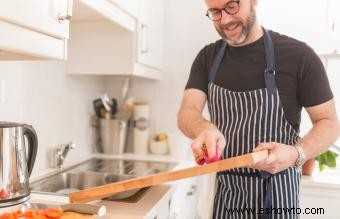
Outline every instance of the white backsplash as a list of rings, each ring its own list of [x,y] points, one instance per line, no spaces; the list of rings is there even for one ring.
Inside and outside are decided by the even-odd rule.
[[[51,160],[50,153],[51,149],[62,143],[66,143],[72,140],[76,143],[77,148],[73,151],[70,151],[65,163],[66,165],[76,162],[89,156],[92,151],[92,135],[90,118],[93,113],[92,104],[92,100],[100,95],[104,90],[103,82],[104,78],[96,76],[74,76],[66,74],[64,62],[53,61],[32,61],[28,62],[18,61],[2,61],[0,64],[0,80],[5,81],[6,90],[5,101],[0,100],[0,120],[17,122],[30,124],[34,127],[38,135],[39,147],[36,162],[34,168],[34,174],[51,166]]]

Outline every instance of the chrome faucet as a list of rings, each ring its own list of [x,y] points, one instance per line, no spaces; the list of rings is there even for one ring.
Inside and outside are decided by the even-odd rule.
[[[71,142],[70,143],[59,145],[56,150],[55,155],[55,164],[54,166],[59,169],[63,167],[63,163],[70,149],[75,149],[75,143]]]

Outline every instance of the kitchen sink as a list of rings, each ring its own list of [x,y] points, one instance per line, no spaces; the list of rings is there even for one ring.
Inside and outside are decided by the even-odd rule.
[[[141,161],[117,159],[102,159],[94,158],[90,160],[74,166],[56,174],[32,183],[31,184],[31,188],[33,192],[54,194],[57,195],[68,195],[68,193],[84,189],[125,180],[137,177],[168,171],[175,167],[176,163],[147,161]],[[141,190],[139,189],[138,189],[128,191],[115,194],[107,198],[109,200],[114,200],[127,198],[135,194]]]

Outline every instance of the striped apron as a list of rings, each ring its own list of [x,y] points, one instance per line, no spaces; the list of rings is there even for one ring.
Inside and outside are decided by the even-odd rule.
[[[244,92],[237,92],[229,90],[214,84],[214,80],[224,55],[227,44],[225,41],[220,49],[209,72],[208,97],[208,106],[212,123],[222,132],[226,139],[226,146],[223,153],[223,158],[231,157],[251,152],[260,142],[276,142],[291,145],[295,145],[299,139],[298,134],[286,119],[284,113],[275,81],[275,73],[274,68],[275,64],[274,49],[271,37],[264,28],[264,34],[265,56],[267,68],[264,70],[265,84],[265,88]],[[291,167],[283,171],[275,174],[250,168],[238,168],[227,171],[222,171],[217,174],[217,189],[214,201],[214,210],[213,217],[217,219],[226,218],[299,218],[299,216],[292,211],[289,213],[282,212],[283,208],[299,208],[299,189],[301,174],[301,168]],[[241,209],[251,209],[247,211],[240,213]]]

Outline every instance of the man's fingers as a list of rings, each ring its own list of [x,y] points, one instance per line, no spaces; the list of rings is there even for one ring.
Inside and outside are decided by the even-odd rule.
[[[266,159],[267,165],[271,165],[276,162],[277,158],[275,154],[273,153],[269,153],[268,159]]]
[[[252,151],[255,152],[263,150],[269,150],[274,148],[276,146],[272,143],[271,142],[267,143],[261,143]]]
[[[220,158],[221,157],[226,144],[225,138],[223,137],[222,137],[218,139],[217,144],[218,147],[217,148],[218,157]]]
[[[192,152],[195,158],[196,162],[201,159],[204,158],[204,155],[202,150],[201,147],[203,143],[203,140],[199,138],[198,138],[194,140],[191,146]],[[198,162],[199,164],[201,163],[199,162]]]
[[[209,139],[205,139],[206,148],[207,152],[207,159],[209,160],[214,158],[215,157],[216,149],[216,140],[213,138],[207,138]]]

